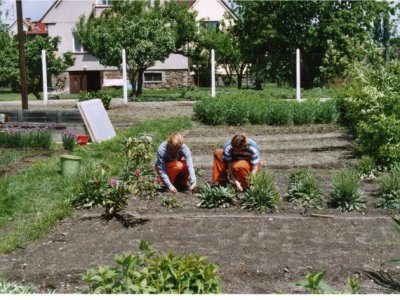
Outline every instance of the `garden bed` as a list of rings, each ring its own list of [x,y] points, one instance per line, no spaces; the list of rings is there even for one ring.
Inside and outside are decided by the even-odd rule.
[[[398,247],[383,242],[399,239],[390,217],[392,213],[375,208],[377,183],[363,182],[361,188],[368,207],[362,213],[356,212],[344,213],[326,206],[321,210],[296,211],[290,203],[282,202],[277,210],[261,214],[247,211],[236,205],[229,208],[203,209],[197,207],[198,198],[190,193],[179,193],[176,199],[182,203],[182,208],[167,209],[160,206],[160,198],[153,201],[143,201],[131,195],[128,207],[121,218],[108,221],[102,217],[103,209],[76,211],[72,218],[61,221],[48,236],[9,255],[0,256],[0,276],[27,284],[34,284],[42,293],[53,288],[58,293],[72,293],[82,291],[86,286],[79,277],[88,269],[100,265],[112,265],[114,255],[137,250],[140,239],[148,240],[156,249],[165,252],[172,251],[179,254],[196,252],[209,257],[209,261],[220,266],[223,293],[288,293],[305,292],[301,288],[288,285],[303,278],[312,271],[328,271],[324,280],[339,290],[346,288],[348,276],[353,275],[359,277],[362,293],[382,293],[387,292],[360,273],[362,269],[373,270],[386,269],[399,274],[399,269],[394,265],[382,264],[388,260],[398,258]],[[311,167],[315,172],[326,200],[332,187],[331,180],[332,171],[355,162],[351,155],[352,145],[344,131],[336,125],[313,125],[296,127],[246,126],[237,127],[229,126],[207,127],[198,124],[191,129],[184,132],[186,142],[193,151],[196,164],[204,171],[203,180],[210,180],[212,151],[237,132],[244,131],[260,143],[264,168],[274,171],[281,196],[287,191],[290,170],[297,166]],[[136,121],[141,112],[136,110],[127,122]],[[153,104],[161,111],[165,116],[167,109],[163,105]],[[122,125],[122,120],[115,117],[118,123]],[[176,109],[170,112],[176,114]]]

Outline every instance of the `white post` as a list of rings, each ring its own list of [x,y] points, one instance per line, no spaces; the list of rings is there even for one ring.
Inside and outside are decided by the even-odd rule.
[[[48,102],[48,98],[47,79],[47,72],[46,55],[46,51],[44,50],[41,51],[42,57],[42,73],[43,91],[43,102],[46,106]]]
[[[122,64],[123,82],[123,100],[126,105],[128,103],[127,90],[127,82],[126,65],[126,53],[125,49],[122,49]]]
[[[215,56],[214,49],[211,49],[211,96],[214,97],[215,97],[216,94],[215,89]]]
[[[296,49],[296,100],[299,101],[300,101],[301,97],[300,90],[301,86],[300,69],[300,50],[298,49]]]

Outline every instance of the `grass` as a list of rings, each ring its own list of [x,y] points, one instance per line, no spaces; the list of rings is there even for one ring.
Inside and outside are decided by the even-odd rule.
[[[38,161],[26,169],[14,174],[0,178],[0,226],[1,234],[0,239],[0,253],[9,253],[47,234],[53,225],[58,221],[71,215],[73,208],[68,200],[78,193],[82,183],[80,176],[69,178],[60,176],[60,160],[58,155],[45,160]],[[136,125],[120,133],[112,140],[86,147],[80,147],[73,153],[83,158],[83,169],[87,165],[102,163],[106,163],[111,169],[110,175],[117,174],[122,170],[123,163],[122,150],[122,143],[125,137],[136,136],[141,132],[147,132],[153,134],[154,148],[172,132],[191,127],[191,120],[185,117],[167,119],[147,121]]]
[[[196,100],[203,99],[210,96],[211,92],[211,88],[207,87],[196,87],[187,89],[186,88],[164,89],[144,89],[141,97],[137,98],[132,98],[132,101],[161,101],[184,100]],[[272,83],[267,83],[263,85],[263,90],[259,91],[248,89],[247,90],[245,85],[242,90],[239,90],[235,87],[216,87],[216,95],[222,95],[226,94],[231,95],[246,93],[247,94],[259,94],[273,98],[282,99],[295,99],[296,93],[296,89],[289,87],[282,87]],[[305,90],[301,91],[302,98],[308,99],[311,98],[328,98],[334,96],[336,92],[334,89],[322,88],[313,88],[315,89]],[[20,93],[15,93],[4,89],[0,91],[0,101],[20,101],[21,97]],[[122,98],[122,89],[105,89],[116,98]],[[79,94],[60,94],[61,99],[79,99]],[[30,100],[36,100],[35,96],[29,93],[28,98]]]

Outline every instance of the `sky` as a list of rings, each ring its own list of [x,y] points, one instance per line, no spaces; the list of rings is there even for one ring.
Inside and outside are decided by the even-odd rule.
[[[55,0],[22,0],[23,8],[23,14],[24,18],[31,18],[34,22],[40,19]],[[0,8],[2,15],[2,21],[9,24],[13,22],[16,18],[16,13],[15,9],[16,5],[16,0],[2,0],[3,4]],[[7,18],[4,17],[6,9],[9,13]]]

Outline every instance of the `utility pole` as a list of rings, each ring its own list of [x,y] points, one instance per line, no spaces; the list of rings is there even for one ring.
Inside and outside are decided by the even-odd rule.
[[[26,70],[25,61],[25,57],[24,42],[25,38],[23,30],[23,23],[22,4],[22,0],[16,0],[17,20],[18,35],[19,53],[19,66],[20,70],[21,88],[22,109],[28,109],[27,84]]]

